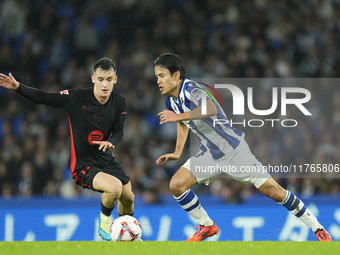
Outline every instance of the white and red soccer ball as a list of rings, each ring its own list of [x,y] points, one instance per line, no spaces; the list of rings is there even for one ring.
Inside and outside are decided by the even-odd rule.
[[[117,218],[113,221],[111,226],[110,229],[110,234],[112,241],[118,242],[123,241],[121,242],[140,241],[142,234],[142,229],[140,224],[137,219],[133,217],[128,215],[124,215]]]

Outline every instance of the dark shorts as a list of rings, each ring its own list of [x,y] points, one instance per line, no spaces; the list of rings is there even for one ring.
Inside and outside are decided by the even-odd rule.
[[[104,166],[88,166],[81,169],[77,170],[77,174],[75,178],[74,178],[76,183],[84,188],[95,190],[93,187],[93,180],[96,174],[100,172],[103,172],[110,175],[115,177],[121,181],[123,186],[127,184],[130,180],[129,176],[127,175],[122,167],[116,159],[114,159],[114,160]]]

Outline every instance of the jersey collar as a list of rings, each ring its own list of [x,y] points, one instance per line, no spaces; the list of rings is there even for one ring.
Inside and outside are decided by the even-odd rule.
[[[181,84],[178,94],[176,99],[178,99],[180,96],[183,86],[183,85],[187,79],[185,78],[184,78]]]

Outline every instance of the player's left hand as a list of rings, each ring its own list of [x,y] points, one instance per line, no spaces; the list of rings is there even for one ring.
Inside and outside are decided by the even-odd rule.
[[[167,110],[164,110],[157,115],[160,116],[160,123],[158,124],[163,124],[169,122],[171,123],[178,122],[177,116],[178,118],[177,114],[171,111]]]
[[[107,149],[112,150],[116,147],[109,142],[107,141],[92,141],[93,144],[99,145],[99,146],[98,150],[102,150],[104,153]]]
[[[9,73],[9,76],[3,75],[5,74],[0,73],[0,86],[1,86],[8,89],[12,89],[16,90],[19,86],[19,81],[18,83],[14,77],[13,77],[11,73]]]

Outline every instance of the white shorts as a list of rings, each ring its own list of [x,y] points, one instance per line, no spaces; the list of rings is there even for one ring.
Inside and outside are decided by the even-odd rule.
[[[241,183],[252,183],[258,189],[268,178],[272,178],[270,174],[266,172],[262,172],[262,165],[251,152],[247,143],[244,141],[240,143],[240,144],[232,154],[228,155],[222,159],[218,160],[212,158],[209,153],[204,153],[203,155],[196,157],[196,156],[189,158],[186,162],[182,167],[189,169],[195,177],[199,183],[203,183],[209,185],[212,180],[218,176],[224,173],[228,174],[232,178],[237,181]]]

